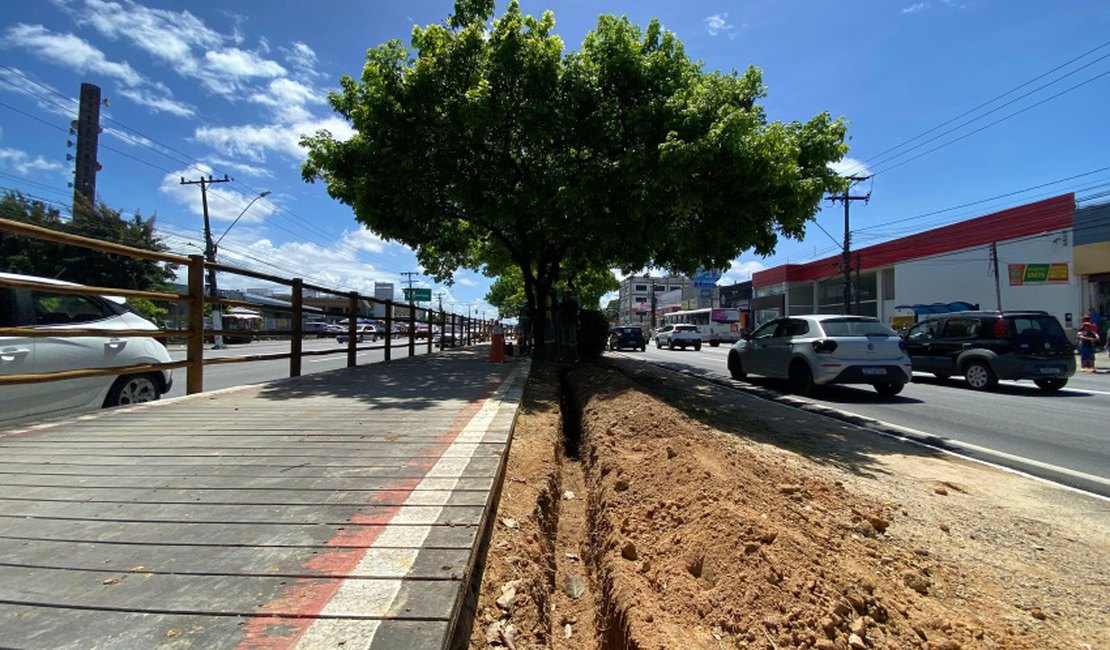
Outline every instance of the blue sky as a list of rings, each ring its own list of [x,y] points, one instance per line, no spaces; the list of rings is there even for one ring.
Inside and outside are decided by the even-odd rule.
[[[216,237],[263,190],[273,194],[253,204],[220,245],[220,260],[278,275],[303,277],[311,282],[370,293],[374,280],[404,284],[401,273],[420,270],[410,250],[361,229],[348,208],[328,198],[323,187],[300,181],[298,135],[325,127],[338,136],[349,131],[324,100],[341,75],[359,76],[367,49],[395,37],[407,43],[413,25],[440,22],[453,10],[450,0],[304,2],[245,0],[228,4],[116,0],[13,0],[5,3],[0,30],[0,186],[69,207],[72,164],[66,161],[68,132],[81,82],[98,84],[109,104],[103,109],[98,198],[125,213],[156,214],[159,230],[173,251],[193,255],[203,249],[200,191],[178,180],[228,174],[235,181],[212,187],[209,204]],[[852,204],[853,246],[862,246],[1062,193],[1093,198],[1110,187],[1110,4],[1103,0],[895,0],[823,1],[524,0],[521,7],[534,15],[551,8],[567,50],[576,50],[599,13],[624,14],[641,26],[658,17],[709,70],[742,70],[750,64],[761,67],[769,93],[764,103],[771,120],[804,120],[822,111],[848,118],[851,150],[841,168],[859,175],[875,174],[854,193],[871,193],[871,201]],[[843,207],[827,203],[804,241],[783,240],[772,258],[742,254],[721,282],[749,280],[750,272],[788,262],[804,262],[838,252],[843,230]],[[490,280],[463,269],[449,288],[421,278],[416,285],[443,292],[445,306],[480,305]]]

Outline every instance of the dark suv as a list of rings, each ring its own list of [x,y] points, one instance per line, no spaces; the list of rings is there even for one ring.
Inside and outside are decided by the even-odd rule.
[[[619,326],[611,329],[608,344],[609,350],[618,350],[626,348],[638,349],[642,351],[646,351],[646,341],[642,329],[637,326]]]
[[[962,375],[969,386],[977,390],[988,390],[995,387],[999,379],[1032,379],[1039,388],[1046,391],[1060,390],[1075,372],[1074,349],[1058,320],[1049,313],[1042,311],[969,311],[933,315],[910,328],[904,335],[914,371],[928,372],[943,380],[955,375]]]

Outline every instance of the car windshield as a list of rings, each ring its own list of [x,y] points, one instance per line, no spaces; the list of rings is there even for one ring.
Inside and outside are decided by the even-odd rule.
[[[870,336],[874,335],[889,336],[896,336],[895,332],[886,325],[879,321],[867,319],[846,319],[825,320],[821,322],[821,326],[827,336]]]
[[[681,324],[676,326],[675,330],[686,331],[696,331],[697,329],[695,325]]]

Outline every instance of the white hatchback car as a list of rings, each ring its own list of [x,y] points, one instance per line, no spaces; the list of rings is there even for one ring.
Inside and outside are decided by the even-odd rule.
[[[112,336],[112,330],[158,330],[157,326],[132,311],[121,298],[54,292],[46,288],[29,289],[0,286],[0,327],[24,327],[40,330],[80,328],[105,331],[102,336],[54,337],[0,336],[0,375],[35,374],[69,370],[167,363],[173,361],[163,345],[151,337]],[[0,386],[0,421],[47,414],[56,414],[156,400],[172,387],[172,371],[164,370],[117,376],[112,375]],[[67,282],[0,272],[0,278],[19,281],[78,286]]]
[[[734,379],[745,379],[748,373],[789,380],[793,392],[804,395],[811,393],[815,385],[834,384],[870,384],[883,396],[897,395],[911,379],[911,362],[906,350],[906,344],[892,329],[874,317],[845,315],[802,315],[781,318],[768,322],[732,346],[728,358],[728,370]]]

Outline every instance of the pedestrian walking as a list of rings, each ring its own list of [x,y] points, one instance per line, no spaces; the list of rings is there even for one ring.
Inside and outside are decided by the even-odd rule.
[[[1077,334],[1077,346],[1080,359],[1080,372],[1084,371],[1095,372],[1095,348],[1099,339],[1097,332],[1089,318],[1085,317],[1084,318]]]
[[[504,329],[499,321],[495,321],[492,326],[491,331],[492,336],[491,347],[489,355],[489,361],[495,363],[501,363],[505,361],[505,346]]]

